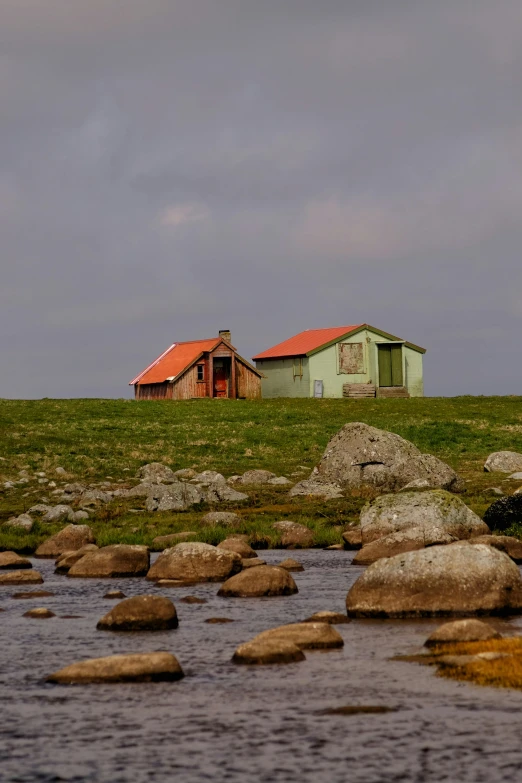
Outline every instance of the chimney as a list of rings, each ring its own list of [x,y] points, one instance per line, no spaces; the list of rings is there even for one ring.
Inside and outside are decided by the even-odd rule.
[[[219,330],[219,337],[227,341],[227,342],[231,342],[231,334],[230,330]]]

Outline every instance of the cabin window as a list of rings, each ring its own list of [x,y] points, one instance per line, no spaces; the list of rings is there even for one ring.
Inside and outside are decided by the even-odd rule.
[[[204,382],[205,380],[205,368],[204,364],[198,364],[197,367],[197,382]]]
[[[297,377],[302,378],[303,372],[302,357],[294,357],[293,362],[293,377],[295,378]]]

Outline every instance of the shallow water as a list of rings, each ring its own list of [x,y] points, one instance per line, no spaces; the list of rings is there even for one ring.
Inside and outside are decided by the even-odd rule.
[[[363,569],[351,566],[352,552],[311,550],[294,553],[307,569],[294,575],[300,593],[290,597],[258,599],[218,599],[216,584],[161,590],[141,579],[79,580],[54,575],[54,561],[34,561],[46,580],[42,587],[0,587],[0,674],[0,780],[9,783],[52,781],[131,783],[155,781],[255,781],[376,783],[380,781],[475,783],[519,780],[522,770],[522,693],[485,688],[438,679],[432,668],[388,660],[393,655],[418,650],[437,621],[357,621],[336,627],[346,641],[342,651],[306,652],[307,661],[283,666],[241,667],[230,662],[235,647],[266,628],[303,619],[320,609],[343,611],[347,590]],[[115,653],[160,650],[169,650],[179,658],[187,677],[176,683],[70,686],[44,684],[44,676],[76,660]],[[122,589],[128,596],[147,592],[167,595],[175,602],[180,620],[179,629],[167,632],[132,634],[96,631],[96,621],[116,603],[102,598],[107,589]],[[320,715],[319,710],[346,705],[384,705],[398,710],[384,714]],[[26,600],[11,599],[13,592],[45,588],[56,593],[54,597]],[[58,617],[46,620],[23,618],[23,613],[36,605],[50,608]],[[183,604],[178,599],[189,594],[209,599],[207,605]],[[272,550],[261,554],[270,563],[278,563],[287,553]],[[217,616],[234,618],[234,622],[216,626],[202,621]],[[522,631],[522,619],[500,624]],[[65,620],[59,615],[81,615]]]

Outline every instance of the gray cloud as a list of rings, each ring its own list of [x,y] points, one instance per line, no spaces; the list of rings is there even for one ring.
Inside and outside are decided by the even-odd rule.
[[[521,376],[515,362],[522,319],[521,138],[522,9],[518,0],[441,0],[437,3],[408,0],[264,0],[79,0],[4,0],[0,14],[0,81],[2,161],[0,171],[1,286],[0,291],[1,396],[126,396],[128,380],[174,340],[204,337],[229,326],[239,350],[247,357],[304,328],[365,321],[426,346],[426,388],[428,394],[519,393]]]

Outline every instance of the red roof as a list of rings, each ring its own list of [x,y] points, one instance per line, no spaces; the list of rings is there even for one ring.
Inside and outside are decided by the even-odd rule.
[[[272,358],[278,358],[296,356],[302,356],[334,340],[341,338],[364,325],[364,324],[355,325],[306,330],[253,357],[254,360],[258,360]]]
[[[188,342],[174,343],[150,365],[128,384],[128,385],[161,383],[177,376],[190,366],[205,352],[211,351],[222,339],[216,338]]]

